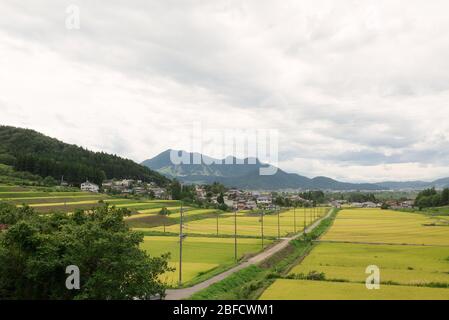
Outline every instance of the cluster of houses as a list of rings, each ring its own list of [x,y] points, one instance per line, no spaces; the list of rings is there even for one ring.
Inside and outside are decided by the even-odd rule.
[[[227,206],[233,208],[240,210],[253,210],[259,208],[263,208],[267,210],[275,210],[277,205],[274,205],[271,193],[261,193],[257,192],[245,191],[235,189],[231,189],[226,192],[224,196],[224,201]]]
[[[413,200],[402,201],[394,200],[390,200],[385,202],[385,203],[389,208],[394,209],[408,209],[413,208],[414,202]],[[379,208],[383,206],[383,203],[365,202],[360,203],[358,202],[354,202],[350,204],[350,206],[356,208]],[[336,207],[341,207],[341,203],[337,203]]]
[[[332,201],[331,201],[329,205],[336,208],[340,208],[344,205],[348,203],[348,201],[346,200],[334,200]]]
[[[412,200],[400,201],[394,200],[385,201],[389,208],[394,209],[412,209],[414,205],[414,201]]]
[[[146,195],[158,199],[170,199],[171,196],[167,190],[158,186],[153,183],[146,183],[139,180],[125,179],[117,180],[113,179],[104,181],[101,187],[94,183],[87,181],[81,184],[81,191],[99,193],[101,188],[102,192],[120,194]],[[258,208],[263,208],[267,210],[274,210],[278,208],[274,203],[272,193],[264,192],[247,191],[235,189],[230,189],[224,193],[223,198],[224,203],[230,208],[241,210],[254,210]],[[377,208],[382,207],[382,203],[369,202],[355,202],[349,203],[345,200],[335,200],[330,203],[331,206],[339,208],[343,205],[347,204],[355,208]],[[218,199],[219,195],[208,195],[204,186],[195,186],[196,198],[201,201],[207,201],[213,204],[219,204]],[[411,200],[403,201],[391,200],[386,202],[387,206],[393,209],[398,209],[413,208],[414,202]],[[294,194],[282,195],[293,202],[309,203],[311,201],[304,199],[298,195]]]
[[[268,210],[272,210],[277,207],[273,204],[271,193],[262,194],[257,192],[246,191],[235,189],[230,189],[223,194],[223,198],[224,204],[230,208],[241,210],[253,210],[259,208],[264,208]],[[207,200],[214,204],[219,204],[218,199],[219,195],[213,195],[208,198],[207,196],[207,192],[203,186],[196,186],[195,189],[197,199],[201,201]]]
[[[377,203],[369,201],[367,202],[353,202],[351,203],[351,207],[358,208],[379,208],[383,205],[381,203]]]
[[[155,183],[145,183],[140,180],[126,179],[117,180],[113,179],[114,180],[105,180],[102,184],[101,188],[103,192],[108,193],[121,194],[148,195],[154,198],[159,199],[170,199],[171,195],[167,191],[166,189],[158,187]],[[81,184],[81,189],[82,191],[98,193],[100,190],[100,186],[91,182],[87,181]]]

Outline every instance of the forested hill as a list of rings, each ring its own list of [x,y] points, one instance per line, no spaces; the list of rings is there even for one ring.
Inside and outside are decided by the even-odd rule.
[[[137,179],[149,182],[154,182],[160,185],[166,185],[170,180],[155,171],[127,159],[101,152],[93,152],[77,146],[64,143],[56,139],[44,135],[33,130],[4,126],[0,126],[0,163],[13,166],[15,170],[29,172],[44,177],[51,176],[59,181],[63,175],[65,181],[75,184],[79,184],[87,180],[100,184],[103,180],[113,178],[124,178]]]

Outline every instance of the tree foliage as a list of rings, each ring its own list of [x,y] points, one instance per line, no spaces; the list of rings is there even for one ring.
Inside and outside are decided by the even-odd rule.
[[[170,185],[170,190],[172,197],[173,200],[183,200],[188,202],[192,202],[195,198],[195,186],[193,185],[181,185],[181,183],[175,179],[174,179]]]
[[[314,201],[314,203],[324,203],[325,199],[325,195],[323,191],[319,190],[314,190],[316,191],[309,191],[298,194],[304,199]]]
[[[156,294],[164,295],[165,286],[160,280],[160,275],[169,270],[167,256],[151,257],[139,248],[143,235],[129,230],[123,219],[129,212],[125,209],[118,209],[106,206],[88,211],[78,211],[72,215],[56,214],[41,216],[28,207],[18,208],[5,204],[0,204],[0,225],[6,225],[6,229],[0,232],[0,299],[147,299]],[[81,290],[68,290],[65,285],[67,276],[66,267],[70,265],[77,265],[80,270]]]
[[[101,152],[92,152],[78,146],[67,144],[41,134],[36,131],[6,126],[0,126],[0,163],[14,166],[15,170],[28,172],[43,177],[52,177],[59,181],[63,175],[64,180],[74,184],[80,184],[87,179],[98,184],[107,179],[115,178],[119,179],[128,178],[150,182],[154,182],[160,185],[165,185],[169,183],[168,179],[158,173],[127,159]]]
[[[442,191],[443,192],[438,192],[435,188],[432,188],[421,191],[415,199],[415,206],[421,208],[433,207],[444,206],[449,205],[449,189],[447,188]]]
[[[167,216],[170,215],[170,211],[165,207],[164,207],[159,211],[159,215],[163,216]]]
[[[226,192],[227,190],[227,188],[222,184],[218,182],[213,182],[212,184],[206,185],[204,187],[206,191],[207,192],[213,194],[222,194]]]

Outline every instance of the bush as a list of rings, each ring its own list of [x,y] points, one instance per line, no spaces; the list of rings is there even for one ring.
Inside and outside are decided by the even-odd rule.
[[[7,225],[7,229],[0,232],[0,296],[4,299],[20,300],[71,299],[149,299],[153,295],[165,295],[165,286],[160,279],[160,275],[170,270],[168,266],[168,256],[152,257],[140,249],[140,244],[143,240],[143,234],[132,232],[125,223],[123,217],[129,215],[129,211],[106,206],[87,211],[78,211],[71,215],[57,213],[47,216],[41,216],[28,207],[21,208],[0,204],[0,224]],[[67,276],[65,268],[70,265],[79,266],[81,286],[80,290],[67,290],[65,283]]]
[[[310,271],[306,276],[304,273],[297,274],[293,274],[289,275],[288,279],[306,280],[323,281],[327,280],[326,279],[325,273],[312,270],[314,271]]]

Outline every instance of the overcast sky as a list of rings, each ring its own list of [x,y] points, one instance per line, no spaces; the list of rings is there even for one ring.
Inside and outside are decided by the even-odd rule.
[[[117,154],[140,162],[170,148],[180,148],[192,151],[187,139],[178,132],[188,131],[197,120],[206,128],[226,129],[243,128],[279,130],[280,168],[308,176],[323,175],[347,181],[365,181],[431,179],[449,176],[449,6],[448,0],[298,1],[186,1],[161,0],[157,1],[89,1],[1,0],[0,8],[0,124],[32,128],[69,143]],[[80,29],[66,29],[67,7],[72,4],[80,8]]]

